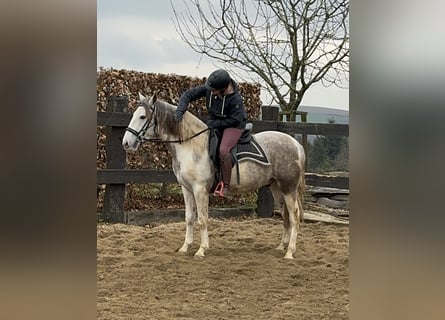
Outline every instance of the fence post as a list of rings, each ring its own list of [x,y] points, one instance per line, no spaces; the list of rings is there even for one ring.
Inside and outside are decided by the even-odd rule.
[[[307,159],[308,149],[308,139],[307,134],[303,133],[302,136],[302,144],[306,155],[305,166],[306,167],[307,167],[308,157]],[[300,112],[301,120],[302,123],[307,123],[307,112]]]
[[[274,121],[278,121],[279,110],[278,107],[270,106],[262,106],[261,109],[262,120]]]
[[[105,189],[103,211],[103,218],[105,222],[122,223],[126,223],[127,221],[124,211],[125,188],[125,184],[107,184]],[[122,138],[125,131],[125,127],[110,127],[107,133],[106,145],[107,169],[124,169],[126,165],[126,153],[122,146]],[[107,100],[106,112],[123,112],[128,110],[128,98],[124,96],[110,96]]]
[[[269,188],[270,187],[265,186],[258,189],[257,203],[257,207],[256,211],[258,216],[265,218],[273,216],[274,205],[274,201],[272,193]],[[278,119],[278,107],[268,106],[262,106],[262,120],[277,121]]]

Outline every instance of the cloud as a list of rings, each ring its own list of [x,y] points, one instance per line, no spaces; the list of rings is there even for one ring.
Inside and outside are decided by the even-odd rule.
[[[171,23],[155,21],[142,18],[128,17],[109,17],[98,20],[98,39],[97,58],[99,66],[119,68],[124,68],[137,69],[142,68],[149,73],[151,68],[155,69],[159,69],[159,64],[168,67],[169,63],[173,65],[180,63],[198,64],[199,60],[199,56],[180,39]],[[176,72],[170,68],[170,73]]]
[[[147,20],[169,20],[172,15],[172,9],[169,0],[162,1],[156,0],[132,0],[127,2],[120,0],[97,0],[97,15],[98,19],[105,17],[122,17],[122,16],[143,18]],[[183,1],[172,1],[180,3],[174,5],[180,5]]]

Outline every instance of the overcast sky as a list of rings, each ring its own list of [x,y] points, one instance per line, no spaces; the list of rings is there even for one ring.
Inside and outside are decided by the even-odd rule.
[[[106,68],[123,69],[154,73],[171,74],[202,77],[206,76],[215,69],[222,66],[206,57],[202,57],[196,53],[185,43],[181,39],[174,28],[172,9],[168,0],[97,0],[97,66]],[[349,90],[334,87],[324,88],[321,84],[313,87],[307,91],[303,100],[302,105],[321,106],[349,110]],[[183,0],[174,0],[176,8],[183,6]],[[262,94],[263,103],[270,103],[266,99],[266,95]]]

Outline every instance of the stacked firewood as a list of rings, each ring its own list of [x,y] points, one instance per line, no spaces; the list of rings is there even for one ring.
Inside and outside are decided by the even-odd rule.
[[[150,95],[157,91],[158,98],[172,104],[177,105],[180,95],[187,89],[194,86],[205,83],[206,78],[191,77],[180,75],[147,73],[129,70],[104,69],[102,68],[97,71],[97,111],[105,111],[107,103],[107,97],[112,96],[127,96],[129,102],[127,111],[132,112],[136,109],[138,102],[138,91],[145,95]],[[142,146],[142,150],[127,155],[127,168],[148,169],[167,169],[171,168],[171,158],[164,144],[147,143]],[[244,83],[239,83],[239,88],[244,100],[245,108],[249,119],[254,120],[259,119],[261,107],[260,92],[260,88],[259,84]],[[107,129],[103,127],[98,127],[97,142],[97,168],[106,168],[106,154],[105,149],[106,133]],[[207,117],[208,113],[206,108],[204,98],[192,103],[188,107],[189,111],[200,117]]]

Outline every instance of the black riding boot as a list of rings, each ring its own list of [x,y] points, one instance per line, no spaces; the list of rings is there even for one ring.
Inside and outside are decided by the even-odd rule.
[[[229,192],[231,176],[232,168],[232,163],[231,156],[232,155],[228,154],[227,155],[221,158],[221,164],[222,180],[224,184],[223,190],[222,192],[225,197],[227,195],[231,192]]]

